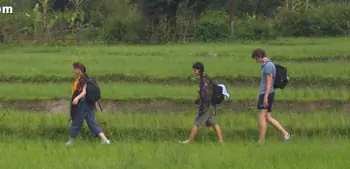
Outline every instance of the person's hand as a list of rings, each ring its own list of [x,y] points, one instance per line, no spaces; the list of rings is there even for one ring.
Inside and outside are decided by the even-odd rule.
[[[75,105],[77,105],[79,101],[80,100],[76,97],[77,98],[74,98],[72,103]]]
[[[263,105],[266,109],[268,106],[268,97],[265,96],[263,101]]]

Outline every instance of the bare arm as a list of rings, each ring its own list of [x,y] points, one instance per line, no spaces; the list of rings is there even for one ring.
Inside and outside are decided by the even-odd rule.
[[[271,88],[273,79],[273,75],[271,74],[267,74],[266,77],[267,80],[265,95],[264,95],[266,99],[270,93]]]
[[[86,89],[87,85],[85,84],[83,88],[81,93],[77,96],[74,98],[80,100],[82,98],[86,96]]]
[[[266,99],[269,95],[270,94],[273,82],[274,75],[273,74],[275,73],[275,69],[273,64],[272,63],[268,63],[264,66],[263,73],[265,77],[266,75],[266,86],[265,97]]]

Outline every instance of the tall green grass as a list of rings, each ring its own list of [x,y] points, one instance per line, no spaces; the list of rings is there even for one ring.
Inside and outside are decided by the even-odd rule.
[[[170,57],[147,55],[149,56],[132,56],[95,54],[74,55],[72,56],[64,54],[26,54],[16,55],[13,54],[1,56],[2,62],[7,63],[0,67],[0,75],[2,79],[16,76],[31,77],[43,76],[48,77],[52,76],[62,78],[72,77],[72,62],[79,60],[86,64],[88,72],[93,76],[106,76],[105,82],[109,80],[108,76],[122,75],[143,78],[147,77],[160,78],[171,78],[169,77],[186,78],[192,76],[192,71],[191,67],[192,63],[198,60],[204,62],[208,74],[214,76],[220,76],[236,78],[241,76],[256,77],[260,77],[260,64],[256,63],[248,54],[248,60],[241,61],[231,57],[224,58],[216,57],[189,57],[184,54],[182,55]],[[349,74],[348,70],[349,62],[308,62],[302,63],[286,61],[280,61],[275,63],[279,63],[289,68],[289,76],[292,78],[304,78],[317,76],[318,77],[347,79]]]
[[[255,169],[259,168],[272,169],[348,169],[350,165],[348,158],[350,145],[347,140],[298,140],[287,143],[272,141],[263,146],[259,147],[252,142],[243,142],[227,143],[223,145],[209,143],[195,144],[189,146],[179,144],[172,142],[161,142],[154,144],[147,142],[115,142],[110,145],[106,145],[102,146],[95,143],[79,142],[71,149],[64,147],[63,142],[57,142],[41,140],[31,140],[26,141],[17,139],[0,143],[0,152],[3,156],[0,165],[2,168],[15,169],[42,169],[46,168],[55,169],[109,169],[113,168],[124,169],[179,169],[183,168],[188,169],[209,169],[214,168],[237,169]]]
[[[211,56],[211,54],[223,57],[233,57],[239,60],[250,60],[250,55],[253,49],[258,47],[263,48],[267,51],[270,56],[278,56],[281,58],[305,58],[325,56],[331,57],[336,56],[342,56],[349,55],[350,50],[348,46],[349,37],[341,37],[339,38],[283,38],[273,41],[266,42],[236,43],[201,43],[179,44],[157,45],[125,45],[109,46],[95,45],[73,46],[21,46],[23,47],[16,46],[10,47],[5,45],[2,49],[3,56],[15,54],[16,55],[25,53],[30,54],[59,54],[74,55],[83,57],[86,55],[97,55],[96,57],[111,54],[123,56],[162,56],[168,58],[203,56]]]
[[[97,46],[41,47],[37,46],[33,47],[22,47],[10,48],[3,51],[0,57],[4,63],[0,68],[0,76],[2,80],[21,77],[32,77],[34,82],[40,75],[48,78],[52,77],[59,78],[67,78],[71,77],[71,65],[73,61],[79,60],[83,62],[87,65],[89,73],[94,76],[102,76],[106,77],[105,81],[111,80],[111,76],[121,75],[134,77],[144,81],[147,78],[167,78],[171,77],[184,78],[191,76],[191,64],[195,61],[199,60],[204,62],[209,74],[216,76],[232,77],[233,78],[242,76],[246,77],[259,77],[260,66],[251,57],[251,51],[255,48],[260,47],[264,48],[272,59],[279,59],[278,63],[288,67],[291,78],[310,78],[314,77],[335,78],[348,79],[348,62],[339,61],[317,62],[310,62],[300,63],[286,60],[301,58],[309,58],[342,56],[349,55],[350,51],[345,38],[324,40],[320,39],[308,40],[281,40],[267,44],[258,43],[250,44],[197,44],[175,45],[143,46]]]
[[[255,111],[239,113],[233,112],[218,113],[217,120],[222,127],[226,145],[216,145],[216,138],[211,128],[203,128],[193,145],[182,145],[177,142],[186,138],[196,113],[191,111],[180,113],[159,112],[152,114],[116,114],[96,113],[97,119],[113,144],[102,146],[93,138],[85,126],[71,150],[63,146],[67,139],[70,124],[68,114],[51,114],[43,112],[21,112],[0,110],[0,151],[1,155],[0,168],[19,169],[110,169],[114,168],[129,169],[144,169],[148,168],[161,169],[207,169],[211,168],[254,169],[258,168],[271,169],[350,169],[350,163],[348,159],[350,145],[347,140],[350,135],[350,117],[346,112],[327,112],[323,111],[298,113],[287,110],[284,114],[272,113],[294,136],[290,142],[282,142],[279,134],[270,127],[267,134],[267,143],[260,147],[256,145],[257,125],[257,115]],[[251,50],[258,47],[264,48],[273,59],[288,67],[291,79],[304,79],[309,82],[327,78],[344,80],[348,78],[348,62],[336,61],[335,56],[349,56],[348,38],[318,39],[284,39],[265,43],[233,44],[195,44],[144,46],[78,46],[56,47],[51,46],[3,47],[0,57],[3,63],[0,69],[0,81],[21,81],[44,82],[43,84],[23,83],[1,83],[0,90],[2,100],[26,100],[64,98],[70,97],[70,83],[45,83],[49,81],[71,80],[71,63],[77,60],[83,61],[88,67],[88,71],[92,76],[100,78],[102,82],[117,81],[119,77],[135,79],[140,82],[150,79],[187,79],[191,76],[191,63],[198,60],[203,61],[210,75],[230,78],[241,77],[255,78],[260,76],[260,66],[253,61],[250,56]],[[178,100],[195,100],[197,85],[155,85],[142,83],[136,84],[117,82],[119,83],[100,83],[105,100],[173,99]],[[277,100],[292,100],[296,101],[317,100],[349,100],[348,89],[337,85],[332,88],[287,88],[277,92]],[[228,85],[232,100],[256,99],[258,90],[250,84],[246,87],[234,88]],[[320,57],[331,57],[329,62],[312,61],[304,62],[296,62],[296,60],[305,58],[316,59]]]
[[[178,114],[165,112],[156,114],[130,114],[110,115],[97,113],[97,119],[108,135],[115,141],[146,141],[153,142],[174,141],[187,137],[187,135],[196,115],[196,112],[190,112]],[[20,113],[11,111],[3,116],[0,125],[0,133],[5,136],[24,139],[28,140],[39,139],[63,140],[67,137],[70,124],[68,120],[68,115],[58,114],[36,113]],[[294,134],[297,139],[328,138],[328,139],[349,138],[350,134],[350,119],[348,114],[340,112],[305,112],[301,114],[291,112],[280,114],[276,113],[272,114]],[[231,112],[223,114],[219,112],[217,118],[218,122],[222,127],[225,136],[225,140],[229,142],[243,140],[255,140],[257,132],[257,114],[252,112],[236,114]],[[209,132],[211,128],[204,128],[198,138],[199,142],[216,140],[214,132]],[[279,139],[282,137],[271,128],[267,134],[269,139]],[[86,138],[90,137],[89,131],[85,128],[81,137]]]
[[[49,168],[54,169],[81,169],[140,168],[170,169],[185,168],[191,169],[228,168],[238,168],[253,169],[262,167],[268,169],[280,168],[287,169],[346,169],[350,167],[350,163],[348,159],[350,144],[348,143],[350,119],[348,113],[332,112],[311,112],[304,114],[293,113],[280,115],[274,114],[294,135],[291,141],[283,142],[277,132],[270,128],[268,129],[266,145],[258,146],[255,141],[257,132],[256,114],[244,114],[218,115],[218,121],[222,127],[226,143],[222,145],[217,144],[215,134],[208,128],[203,128],[194,143],[190,145],[179,144],[180,140],[186,139],[195,114],[191,113],[178,115],[179,114],[137,115],[130,114],[116,115],[97,114],[97,119],[112,141],[112,145],[99,145],[97,140],[92,138],[86,127],[74,142],[74,146],[70,148],[65,148],[64,143],[68,138],[69,123],[65,115],[55,114],[18,112],[1,112],[0,131],[0,152],[3,156],[0,164],[0,168],[23,169]]]
[[[159,100],[163,99],[172,100],[194,100],[197,96],[198,85],[168,85],[146,84],[141,83],[137,84],[127,83],[101,83],[100,85],[103,99],[108,100]],[[45,99],[70,98],[71,94],[71,83],[45,84],[10,83],[9,83],[0,84],[0,93],[2,93],[0,99],[5,100],[20,100],[24,99],[28,100]],[[345,88],[287,88],[276,91],[276,100],[294,100],[298,101],[311,100],[350,100],[349,89]],[[254,88],[235,88],[228,85],[227,88],[231,96],[228,100],[257,99],[259,92],[258,87]]]

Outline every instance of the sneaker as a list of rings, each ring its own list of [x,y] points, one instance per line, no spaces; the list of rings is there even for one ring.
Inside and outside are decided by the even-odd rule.
[[[292,135],[288,133],[288,135],[284,136],[284,140],[286,141],[291,139]]]
[[[111,141],[107,139],[105,140],[101,140],[101,144],[112,144],[109,142]]]
[[[257,142],[256,142],[258,146],[264,145],[265,142],[263,141],[258,140]]]
[[[65,146],[70,147],[74,144],[73,143],[72,141],[69,141],[65,143]]]
[[[190,142],[187,140],[183,141],[181,141],[178,143],[184,144],[188,144]]]

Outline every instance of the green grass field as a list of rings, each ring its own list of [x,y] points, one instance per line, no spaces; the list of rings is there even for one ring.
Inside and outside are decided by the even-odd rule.
[[[70,46],[1,46],[0,87],[0,153],[4,155],[0,161],[0,168],[19,169],[109,169],[113,168],[138,169],[176,169],[180,168],[191,169],[225,168],[234,169],[350,169],[349,155],[350,119],[348,111],[350,104],[348,80],[350,75],[348,59],[350,58],[349,38],[286,38],[268,42],[230,43],[205,43],[153,45],[128,45],[108,46],[92,45]],[[92,137],[85,125],[73,148],[66,148],[64,144],[68,137],[70,123],[62,108],[68,106],[72,80],[72,65],[73,61],[81,61],[87,65],[88,73],[99,81],[106,110],[95,114],[98,121],[112,141],[112,145],[99,145],[99,139]],[[251,58],[251,51],[258,47],[264,48],[272,59],[277,63],[286,66],[291,80],[286,89],[277,91],[276,106],[279,110],[272,113],[293,135],[293,139],[287,142],[282,141],[281,136],[270,127],[267,133],[267,143],[260,146],[256,145],[257,127],[257,111],[252,107],[242,108],[244,101],[251,102],[257,98],[260,72],[260,65]],[[225,145],[218,145],[212,128],[203,128],[193,145],[184,145],[177,143],[187,137],[196,114],[194,102],[198,85],[192,74],[191,64],[196,61],[202,61],[211,77],[226,84],[231,96],[226,102],[224,110],[218,113],[217,118],[223,130]],[[44,107],[52,112],[30,111],[29,106],[39,111]],[[335,108],[333,101],[342,103]],[[130,110],[135,107],[139,108],[139,112]],[[186,109],[179,112],[179,107]],[[242,111],[235,111],[238,106]],[[8,105],[16,105],[9,109]]]
[[[276,59],[278,63],[288,66],[290,76],[294,78],[310,78],[314,77],[323,78],[336,78],[347,79],[349,74],[348,69],[350,63],[337,60],[332,60],[332,57],[339,56],[349,56],[350,50],[346,44],[348,39],[343,38],[328,41],[314,42],[308,45],[304,43],[297,44],[291,45],[292,41],[287,45],[274,44],[252,44],[246,45],[224,44],[196,44],[152,46],[115,46],[111,47],[97,46],[57,47],[46,47],[12,48],[5,50],[1,56],[2,61],[6,64],[0,67],[0,76],[2,80],[9,79],[14,76],[29,77],[36,77],[41,75],[41,78],[49,78],[53,76],[60,79],[64,78],[71,77],[71,63],[77,60],[81,60],[88,66],[90,74],[96,77],[105,76],[105,81],[112,79],[117,80],[114,76],[118,77],[121,75],[136,79],[155,78],[169,79],[169,77],[182,79],[191,76],[191,63],[195,61],[200,60],[206,63],[212,63],[206,65],[209,74],[213,76],[224,76],[229,78],[244,77],[259,77],[259,66],[251,57],[251,50],[257,47],[265,47],[272,59]],[[314,59],[318,57],[326,57],[332,61],[297,62],[292,59],[305,58]],[[13,66],[18,64],[22,66]],[[281,40],[281,44],[285,41]]]
[[[196,145],[186,146],[175,144],[171,142],[164,142],[156,144],[145,142],[123,142],[109,147],[93,146],[87,143],[83,143],[77,146],[73,149],[64,149],[59,142],[45,141],[41,142],[35,141],[21,142],[17,141],[0,143],[0,153],[7,153],[1,160],[0,165],[4,167],[13,169],[34,168],[46,168],[65,169],[69,168],[82,169],[100,169],[119,168],[123,169],[136,168],[173,169],[184,168],[188,169],[197,168],[215,168],[219,167],[231,169],[239,168],[254,169],[263,166],[267,168],[274,168],[297,169],[301,168],[316,169],[327,169],[332,168],[343,169],[347,169],[350,164],[347,158],[350,154],[348,150],[350,147],[346,140],[332,140],[328,141],[312,140],[304,140],[287,144],[279,142],[272,142],[262,147],[258,147],[253,143],[239,142],[233,143],[229,143],[223,146],[207,143]],[[17,149],[22,151],[20,154],[12,151]]]
[[[103,99],[108,100],[160,100],[164,99],[169,100],[194,100],[197,96],[198,85],[169,85],[125,83],[101,83],[100,86],[103,93]],[[70,98],[71,92],[71,85],[73,84],[68,83],[54,84],[56,83],[48,84],[37,84],[15,83],[3,83],[1,85],[0,92],[4,94],[0,98],[0,99],[5,100],[21,100],[19,99],[28,100]],[[277,94],[279,100],[291,100],[302,101],[307,100],[311,101],[316,100],[349,100],[350,96],[349,94],[350,90],[347,88],[316,88],[306,87],[304,88],[287,88],[283,90],[279,90]],[[256,99],[259,91],[258,88],[237,88],[226,86],[232,97],[227,100]]]
[[[196,112],[185,111],[182,114],[165,112],[156,114],[137,114],[127,113],[118,115],[98,113],[97,117],[108,135],[114,140],[119,141],[149,141],[153,142],[172,141],[176,142],[187,137],[187,133],[195,118]],[[69,126],[68,115],[60,114],[46,114],[42,112],[33,113],[14,111],[0,111],[1,118],[0,131],[18,138],[44,139],[61,140],[66,138],[68,133],[67,124]],[[349,114],[342,112],[335,112],[320,111],[318,112],[306,112],[302,114],[294,112],[282,113],[276,113],[275,117],[281,120],[286,127],[294,134],[296,140],[302,139],[323,138],[321,139],[332,138],[348,138],[350,131],[350,123]],[[241,114],[236,114],[232,112],[223,114],[218,113],[218,120],[224,130],[225,138],[227,142],[246,140],[254,141],[256,137],[257,123],[256,118],[257,112],[245,112]],[[198,139],[199,143],[200,142],[216,139],[214,134],[206,135],[206,128]],[[278,139],[280,135],[272,130],[267,133],[271,139]],[[86,133],[81,135],[82,139],[91,139],[90,134]]]
[[[277,116],[295,135],[290,142],[282,142],[277,134],[270,129],[267,135],[269,139],[265,145],[259,146],[255,143],[256,127],[255,114],[234,115],[224,115],[219,117],[224,131],[226,141],[225,145],[216,144],[214,133],[206,129],[201,132],[196,143],[189,145],[177,144],[178,141],[185,138],[189,127],[193,119],[192,115],[136,115],[126,114],[117,116],[107,115],[97,115],[99,120],[114,143],[110,145],[99,145],[98,141],[91,138],[86,127],[73,148],[64,148],[63,141],[68,133],[67,126],[67,117],[62,115],[49,115],[41,113],[36,114],[16,112],[11,112],[3,116],[0,129],[3,134],[0,146],[0,152],[5,155],[0,163],[1,167],[16,168],[53,168],[57,169],[70,168],[171,168],[209,168],[216,167],[253,169],[265,165],[269,168],[285,168],[289,169],[306,168],[342,168],[346,169],[350,165],[346,157],[350,155],[348,149],[348,141],[350,120],[347,113],[318,112],[300,115],[292,113]]]

